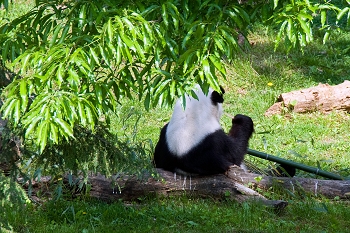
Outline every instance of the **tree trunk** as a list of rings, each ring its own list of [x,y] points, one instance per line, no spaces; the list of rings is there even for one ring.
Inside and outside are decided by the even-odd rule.
[[[266,116],[270,116],[276,114],[280,114],[287,109],[296,112],[301,113],[318,111],[325,112],[329,112],[333,110],[341,110],[345,111],[350,112],[350,81],[346,80],[341,84],[335,86],[331,86],[327,84],[319,84],[318,86],[296,91],[281,94],[278,98],[278,102],[271,106],[265,113]]]
[[[8,85],[12,82],[16,74],[11,71],[4,66],[3,67],[3,62],[0,58],[0,88],[6,87]]]

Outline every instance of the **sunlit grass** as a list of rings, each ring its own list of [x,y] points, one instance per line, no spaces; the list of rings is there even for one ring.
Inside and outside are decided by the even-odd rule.
[[[9,4],[9,9],[6,11],[4,8],[0,7],[0,25],[4,23],[5,22],[9,22],[19,16],[24,14],[34,7],[35,6],[34,1],[22,0],[16,0]]]
[[[327,201],[318,202],[307,198],[302,201],[296,201],[290,200],[290,206],[283,212],[278,212],[253,202],[240,204],[229,200],[221,201],[186,197],[161,198],[149,200],[145,199],[137,203],[128,203],[118,202],[109,204],[95,201],[68,201],[48,202],[40,206],[29,205],[15,213],[8,213],[13,229],[17,232],[87,232],[204,232],[284,232],[335,232],[344,233],[349,230],[348,220],[350,216],[350,207]]]

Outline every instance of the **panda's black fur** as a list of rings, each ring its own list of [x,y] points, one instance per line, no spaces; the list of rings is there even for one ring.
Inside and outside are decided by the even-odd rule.
[[[253,122],[250,117],[242,115],[236,115],[232,120],[232,126],[228,136],[222,129],[220,125],[220,119],[222,112],[223,94],[223,90],[219,93],[210,89],[208,95],[205,95],[199,88],[196,93],[198,100],[192,97],[186,96],[186,107],[184,110],[179,101],[175,106],[171,121],[163,127],[160,134],[159,140],[155,148],[154,159],[155,166],[169,171],[190,174],[206,175],[224,173],[233,164],[240,166],[247,151],[248,142],[253,132]]]

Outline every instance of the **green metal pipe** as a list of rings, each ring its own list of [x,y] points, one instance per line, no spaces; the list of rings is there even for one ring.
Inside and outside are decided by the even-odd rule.
[[[340,176],[336,174],[325,171],[318,168],[313,167],[309,166],[303,164],[288,160],[275,156],[266,153],[253,150],[248,148],[247,154],[264,159],[271,161],[276,162],[280,164],[284,164],[298,169],[324,177],[335,180],[342,180],[344,179]]]

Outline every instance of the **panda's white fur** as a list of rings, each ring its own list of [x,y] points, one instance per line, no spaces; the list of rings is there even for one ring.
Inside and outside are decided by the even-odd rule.
[[[232,126],[228,134],[223,131],[220,125],[220,118],[223,112],[222,107],[224,90],[222,88],[221,93],[209,89],[208,95],[205,95],[198,85],[195,90],[198,99],[186,95],[186,104],[184,109],[180,100],[175,105],[173,114],[169,123],[164,126],[161,130],[159,139],[155,149],[153,161],[156,167],[175,172],[180,171],[186,174],[196,174],[205,175],[223,173],[232,165],[241,165],[247,151],[248,141],[254,131],[252,119],[250,117],[238,114],[232,120]]]
[[[186,154],[191,149],[200,143],[205,137],[221,128],[220,123],[220,119],[223,112],[222,107],[222,103],[213,104],[211,98],[212,91],[211,87],[207,95],[205,95],[198,85],[196,87],[195,92],[198,98],[198,100],[190,96],[186,96],[186,100],[185,109],[184,109],[180,100],[178,100],[174,108],[173,114],[167,128],[166,139],[170,151],[180,157]]]

